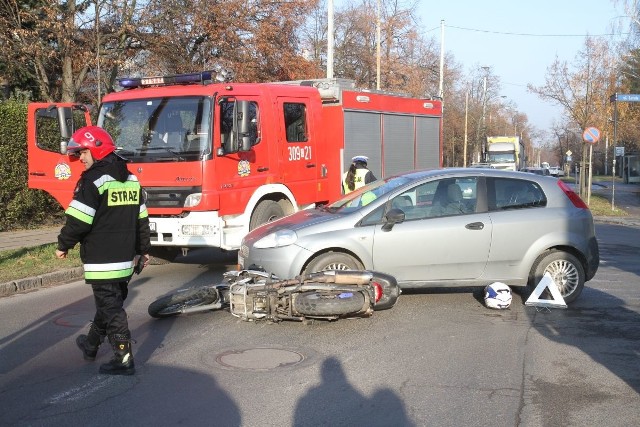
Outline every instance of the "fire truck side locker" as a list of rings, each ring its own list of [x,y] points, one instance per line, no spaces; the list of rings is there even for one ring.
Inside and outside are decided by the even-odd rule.
[[[414,169],[437,168],[442,166],[441,128],[442,118],[440,102],[370,92],[341,89],[338,102],[325,103],[324,128],[331,139],[339,138],[343,143],[340,170],[346,171],[353,156],[362,155],[369,157],[368,168],[378,177],[388,176]]]

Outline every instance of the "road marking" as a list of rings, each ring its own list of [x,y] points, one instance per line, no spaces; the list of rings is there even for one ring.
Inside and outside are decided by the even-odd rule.
[[[96,376],[86,384],[76,387],[70,389],[57,394],[51,397],[48,401],[49,404],[63,404],[67,402],[71,402],[81,400],[87,397],[112,383],[114,379],[113,377]]]

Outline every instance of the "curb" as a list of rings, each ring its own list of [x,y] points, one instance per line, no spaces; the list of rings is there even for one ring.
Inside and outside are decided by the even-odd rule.
[[[615,217],[597,216],[593,218],[594,222],[612,224],[621,225],[640,228],[640,218],[634,217]]]
[[[13,281],[0,284],[0,297],[5,297],[20,293],[27,292],[41,288],[64,284],[69,282],[78,280],[83,278],[84,271],[82,267],[77,267],[75,268],[53,272],[33,277],[18,279]]]

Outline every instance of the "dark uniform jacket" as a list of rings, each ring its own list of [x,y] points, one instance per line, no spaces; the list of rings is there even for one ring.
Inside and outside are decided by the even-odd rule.
[[[66,223],[58,237],[58,250],[67,251],[80,242],[80,255],[84,265],[85,281],[90,284],[111,283],[129,281],[133,273],[135,255],[147,254],[150,249],[150,233],[148,215],[138,178],[129,172],[124,162],[114,154],[110,154],[102,160],[97,161],[87,170],[83,172],[77,184],[72,201],[65,212]]]

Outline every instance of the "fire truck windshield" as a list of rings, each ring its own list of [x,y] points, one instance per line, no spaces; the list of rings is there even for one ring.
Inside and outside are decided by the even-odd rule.
[[[117,101],[103,103],[98,118],[98,125],[106,129],[112,136],[119,155],[133,162],[192,161],[199,160],[211,153],[211,126],[212,108],[211,99],[206,97],[166,97]]]

